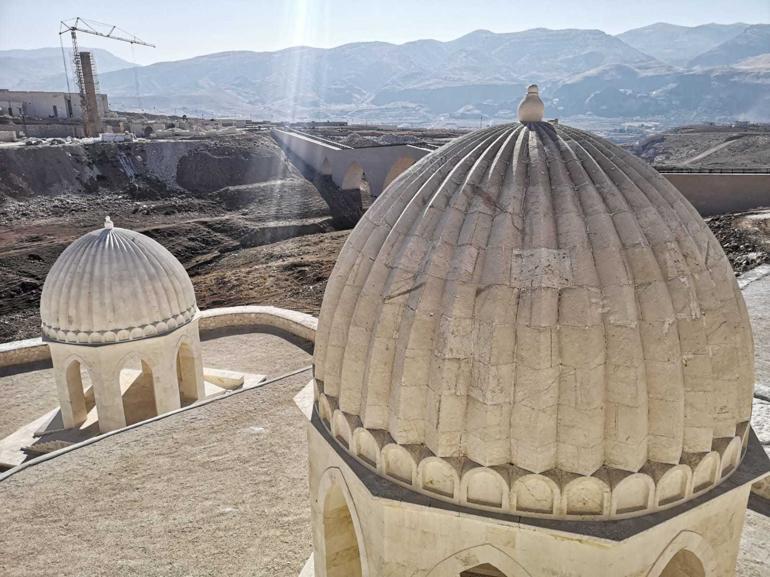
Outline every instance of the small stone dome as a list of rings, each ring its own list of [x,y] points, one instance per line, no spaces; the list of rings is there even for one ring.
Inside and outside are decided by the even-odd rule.
[[[598,476],[608,487],[630,473],[642,472],[652,485],[670,467],[684,465],[691,472],[704,455],[731,447],[723,459],[735,465],[735,438],[746,434],[754,384],[752,336],[746,308],[726,255],[698,213],[668,181],[638,158],[595,135],[562,125],[534,121],[498,126],[469,133],[425,157],[399,177],[364,215],[343,247],[326,289],[318,325],[313,367],[320,413],[341,415],[337,430],[363,429],[371,443],[400,445],[420,464],[427,458],[491,468],[501,475],[543,474],[561,484],[576,476]],[[699,469],[687,495],[702,485]],[[543,115],[535,101],[531,113]],[[707,473],[713,484],[720,477]]]
[[[42,332],[45,340],[79,344],[101,344],[137,340],[167,333],[191,321],[198,312],[193,286],[183,266],[170,252],[157,242],[135,231],[114,227],[108,216],[104,228],[86,234],[75,241],[63,251],[50,270],[44,284],[41,299]]]

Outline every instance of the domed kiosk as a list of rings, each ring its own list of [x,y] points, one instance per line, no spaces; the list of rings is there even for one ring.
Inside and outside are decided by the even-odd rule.
[[[205,396],[198,330],[198,310],[192,284],[182,265],[159,243],[137,232],[115,227],[108,216],[104,228],[89,233],[74,241],[57,259],[46,278],[41,297],[42,338],[49,344],[64,428],[80,427],[95,406],[99,430],[105,432],[176,408]],[[140,369],[127,374],[122,368],[133,361]]]
[[[521,122],[475,131],[431,153],[397,178],[359,222],[341,251],[323,298],[314,354],[314,410],[308,434],[316,577],[370,576],[672,576],[732,576],[752,475],[738,470],[748,447],[754,378],[752,336],[747,312],[728,259],[700,216],[673,186],[639,159],[593,134],[542,120],[543,104],[534,85],[518,108]]]

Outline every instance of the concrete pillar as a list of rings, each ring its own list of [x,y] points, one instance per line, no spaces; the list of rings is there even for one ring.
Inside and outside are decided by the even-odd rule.
[[[80,371],[80,363],[74,360],[65,368],[59,366],[55,367],[54,374],[61,411],[64,428],[76,428],[86,420],[87,413],[86,404],[82,381]]]
[[[126,420],[119,380],[120,370],[106,370],[103,366],[93,371],[92,376],[100,433],[126,427]]]
[[[181,407],[179,389],[177,383],[177,374],[175,364],[175,360],[173,356],[162,358],[159,364],[152,369],[155,402],[157,414],[163,414],[177,409]]]

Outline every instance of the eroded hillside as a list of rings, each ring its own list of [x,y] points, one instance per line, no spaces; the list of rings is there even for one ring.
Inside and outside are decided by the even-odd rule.
[[[685,126],[652,136],[640,142],[632,149],[634,153],[640,156],[652,164],[705,169],[766,168],[770,167],[770,124],[753,124],[741,126],[725,126],[705,125]]]
[[[319,234],[336,231],[349,215],[340,214],[340,208],[351,204],[338,202],[339,191],[323,180],[315,185],[298,172],[268,134],[247,134],[204,140],[149,141],[115,144],[79,144],[0,147],[0,342],[39,335],[38,305],[45,275],[62,250],[77,237],[100,226],[108,214],[117,225],[141,231],[167,247],[191,273],[201,308],[224,304],[269,303],[315,312],[343,236]],[[313,241],[302,241],[304,235],[312,235]]]

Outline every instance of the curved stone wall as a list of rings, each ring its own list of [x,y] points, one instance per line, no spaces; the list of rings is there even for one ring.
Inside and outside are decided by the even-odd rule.
[[[230,327],[263,325],[275,328],[314,343],[317,319],[311,315],[303,313],[271,306],[256,306],[252,305],[209,309],[200,313],[199,327],[202,335],[210,331]],[[38,338],[0,344],[0,368],[6,368],[49,360],[51,358],[48,345]]]

